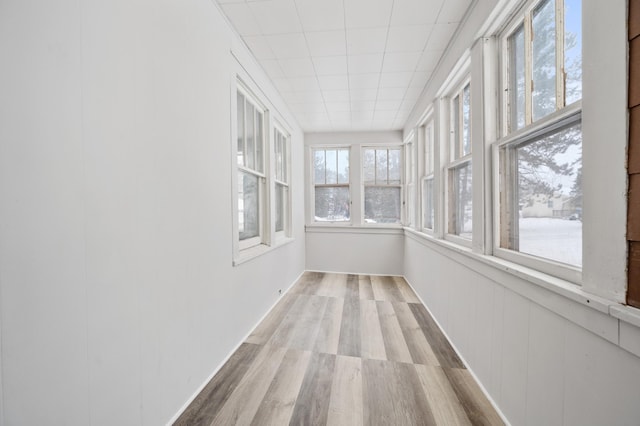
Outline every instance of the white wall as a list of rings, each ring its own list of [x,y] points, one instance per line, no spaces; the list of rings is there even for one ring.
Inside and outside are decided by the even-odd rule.
[[[582,304],[536,286],[508,272],[414,236],[408,235],[405,241],[405,277],[418,293],[465,361],[512,425],[633,425],[640,419],[640,406],[637,402],[640,389],[640,348],[632,343],[640,340],[638,328]],[[635,346],[635,355],[622,348]],[[630,336],[619,334],[620,330],[629,330]]]
[[[401,132],[397,131],[387,132],[341,132],[309,133],[305,134],[305,166],[307,171],[305,175],[306,199],[306,270],[352,273],[403,275],[403,233],[401,227],[381,227],[363,224],[363,188],[361,168],[361,153],[363,147],[381,145],[397,146],[403,143]],[[313,146],[320,147],[350,147],[350,157],[351,222],[347,223],[314,223],[313,205],[312,178],[313,169],[311,159]]]
[[[113,1],[38,1],[6,0],[0,7],[0,94],[0,269],[3,413],[0,424],[128,425],[166,423],[178,412],[277,299],[277,291],[290,285],[304,269],[304,221],[302,177],[303,135],[272,88],[210,0],[168,1],[121,0]],[[232,172],[230,96],[231,74],[237,67],[231,49],[273,102],[272,106],[292,128],[294,241],[237,267],[232,267]]]

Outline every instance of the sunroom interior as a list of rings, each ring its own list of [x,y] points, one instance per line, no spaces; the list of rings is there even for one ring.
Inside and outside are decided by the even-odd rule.
[[[423,303],[506,424],[628,425],[640,422],[640,245],[640,202],[636,195],[640,130],[640,0],[608,2],[572,0],[342,0],[34,1],[7,0],[0,3],[0,106],[0,424],[172,424],[264,317],[306,271],[403,277]]]

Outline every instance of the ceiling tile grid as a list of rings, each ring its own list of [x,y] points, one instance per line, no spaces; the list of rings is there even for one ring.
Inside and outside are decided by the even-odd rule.
[[[473,0],[217,0],[221,9],[273,82],[304,131],[379,130],[393,130],[402,128],[405,121]]]

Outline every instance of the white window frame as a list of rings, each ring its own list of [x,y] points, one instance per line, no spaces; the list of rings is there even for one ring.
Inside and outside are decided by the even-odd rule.
[[[438,191],[436,185],[436,171],[439,166],[439,160],[435,158],[436,148],[436,135],[435,120],[432,111],[429,111],[421,122],[418,130],[423,147],[422,151],[423,171],[420,181],[420,205],[421,205],[419,222],[421,231],[430,235],[434,235],[436,231],[437,214],[436,210]],[[426,200],[424,196],[425,187],[428,181],[432,182],[433,192],[431,201],[434,214],[431,228],[427,227],[424,219],[426,212]]]
[[[360,151],[361,167],[360,165],[361,185],[362,189],[360,202],[361,208],[361,214],[360,221],[364,226],[377,227],[403,227],[403,207],[405,203],[404,177],[405,171],[403,144],[389,144],[387,145],[362,145]],[[365,193],[367,187],[396,187],[400,189],[400,209],[401,207],[399,223],[373,223],[365,221]],[[364,176],[364,153],[366,149],[381,150],[400,150],[400,165],[401,169],[400,174],[400,182],[397,184],[366,184]]]
[[[291,223],[292,199],[291,178],[291,138],[290,133],[285,130],[284,126],[280,125],[275,119],[272,133],[273,141],[272,145],[274,158],[273,163],[273,202],[274,209],[273,214],[273,221],[274,233],[277,241],[291,237],[292,230]],[[283,229],[279,231],[276,228],[276,223],[277,217],[276,210],[278,206],[276,202],[277,186],[282,186],[286,193],[283,199],[284,204],[282,213],[283,217]],[[278,133],[281,137],[282,147],[284,151],[282,161],[283,170],[279,170],[278,155]]]
[[[472,120],[471,99],[469,101],[469,134],[468,132],[470,151],[463,155],[462,148],[465,142],[462,133],[464,120],[463,107],[463,101],[464,91],[468,86],[469,90],[469,96],[471,97],[471,76],[466,72],[460,82],[455,86],[455,90],[450,91],[445,99],[446,113],[448,118],[447,135],[446,142],[447,140],[448,153],[447,157],[448,161],[444,169],[445,201],[444,199],[445,217],[445,222],[444,237],[445,239],[467,247],[472,247],[473,235],[469,238],[463,237],[453,232],[450,232],[453,220],[452,215],[456,214],[453,210],[455,201],[453,197],[458,195],[453,193],[452,183],[457,169],[471,165],[472,166],[473,145],[472,140],[472,129],[471,124]],[[458,107],[458,119],[456,123],[453,111],[454,99],[459,98]],[[457,147],[455,143],[454,130],[456,126],[460,136]],[[473,181],[471,194],[473,210]],[[476,225],[472,223],[472,228]],[[473,220],[473,211],[472,212],[472,222]]]
[[[316,145],[310,147],[309,153],[310,157],[310,168],[309,166],[311,188],[310,205],[311,223],[315,225],[321,226],[332,225],[330,226],[351,225],[353,221],[353,197],[352,184],[353,180],[352,159],[352,147],[349,145]],[[314,164],[315,152],[320,150],[324,151],[331,150],[347,150],[349,157],[349,182],[346,184],[315,184],[315,169]],[[349,220],[332,220],[320,221],[316,220],[315,197],[316,187],[344,187],[348,188],[349,194]],[[326,173],[326,165],[325,167],[325,175]]]
[[[416,161],[417,143],[416,132],[411,132],[403,144],[404,158],[404,179],[405,183],[404,187],[405,195],[405,199],[402,203],[404,213],[401,221],[404,225],[412,228],[417,227],[416,221],[416,198],[415,191],[416,187],[415,183],[416,169]]]
[[[234,98],[235,107],[234,111],[237,111],[237,92],[241,93],[247,102],[262,113],[262,172],[238,164],[237,160],[233,162],[235,165],[236,185],[234,189],[235,204],[234,213],[237,224],[235,227],[235,239],[238,240],[238,250],[243,251],[262,244],[266,244],[268,235],[265,228],[268,222],[267,201],[269,195],[267,189],[267,178],[268,162],[267,158],[269,151],[268,141],[269,116],[268,111],[264,104],[259,101],[257,96],[238,78]],[[241,240],[239,238],[239,215],[238,194],[239,176],[241,172],[250,174],[258,178],[258,236]],[[233,151],[235,157],[237,150],[237,123],[238,117],[236,116],[236,123],[233,130],[234,136],[233,140],[234,146]],[[258,147],[254,140],[254,150]],[[246,107],[244,116],[246,119]]]
[[[495,256],[562,279],[580,285],[582,281],[582,268],[570,265],[502,247],[504,228],[501,223],[509,215],[514,214],[504,209],[500,194],[507,189],[501,188],[501,179],[505,179],[505,165],[501,165],[501,152],[511,146],[519,145],[533,140],[537,137],[571,125],[582,124],[582,104],[580,100],[569,105],[565,105],[565,77],[562,71],[564,66],[564,0],[555,0],[556,26],[556,111],[534,121],[532,109],[532,60],[531,45],[532,13],[544,0],[533,0],[527,2],[505,27],[500,36],[501,88],[502,98],[500,103],[502,107],[501,118],[502,137],[492,145],[493,177],[494,196],[493,237],[494,244],[493,252]],[[509,39],[520,25],[524,25],[525,35],[524,39],[525,53],[525,126],[512,131],[510,104],[510,58]]]

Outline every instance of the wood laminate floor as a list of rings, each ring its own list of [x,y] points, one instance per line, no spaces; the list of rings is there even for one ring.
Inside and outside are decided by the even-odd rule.
[[[503,423],[436,324],[403,278],[307,272],[278,303],[178,419],[175,425],[430,425],[499,425]]]

